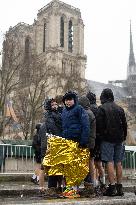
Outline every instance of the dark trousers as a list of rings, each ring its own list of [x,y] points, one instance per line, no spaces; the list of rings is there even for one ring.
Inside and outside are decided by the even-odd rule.
[[[48,188],[55,187],[56,189],[58,182],[60,184],[62,181],[62,176],[48,176]]]
[[[92,183],[92,179],[91,178],[90,173],[88,173],[84,180],[84,182]]]

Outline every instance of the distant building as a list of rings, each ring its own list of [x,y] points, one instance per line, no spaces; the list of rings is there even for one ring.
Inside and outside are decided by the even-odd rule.
[[[133,48],[132,34],[131,27],[131,22],[130,24],[130,48],[129,59],[127,73],[127,83],[130,96],[135,97],[136,97],[136,66],[134,53]]]
[[[37,18],[31,26],[25,23],[19,23],[15,26],[10,28],[6,35],[8,37],[15,41],[17,46],[16,50],[22,54],[19,60],[22,66],[22,69],[20,73],[18,73],[18,77],[22,83],[22,87],[29,86],[30,79],[31,73],[29,66],[32,62],[32,56],[37,56],[39,60],[43,62],[47,62],[45,68],[43,65],[43,72],[49,66],[53,68],[53,72],[56,76],[60,74],[59,81],[60,81],[58,85],[55,83],[59,80],[50,74],[49,81],[50,91],[50,95],[59,94],[63,92],[63,88],[67,85],[67,81],[75,75],[75,83],[77,83],[76,80],[80,79],[81,87],[85,87],[85,79],[86,57],[84,53],[84,26],[80,10],[72,6],[58,0],[52,0],[51,2],[42,8],[38,11]],[[55,89],[57,85],[57,93],[54,92],[54,87]]]
[[[129,104],[129,108],[134,111],[136,111],[136,65],[134,53],[133,48],[132,32],[131,29],[131,21],[130,23],[130,44],[129,59],[127,69],[127,79],[125,80],[121,80],[109,81],[109,85],[110,84],[121,87],[125,90],[126,94],[126,98]]]

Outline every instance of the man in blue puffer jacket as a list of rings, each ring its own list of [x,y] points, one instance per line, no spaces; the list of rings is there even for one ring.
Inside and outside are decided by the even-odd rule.
[[[65,139],[72,140],[76,142],[79,142],[79,146],[83,148],[85,148],[88,146],[89,140],[90,127],[88,114],[87,113],[84,108],[80,105],[78,105],[76,92],[68,91],[63,97],[63,102],[65,106],[65,107],[62,113],[62,131],[63,129],[62,135]]]

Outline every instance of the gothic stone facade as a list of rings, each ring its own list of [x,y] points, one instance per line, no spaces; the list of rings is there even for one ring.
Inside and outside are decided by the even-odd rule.
[[[22,64],[31,63],[30,56],[38,56],[38,60],[46,61],[46,66],[43,66],[43,72],[48,66],[52,67],[55,72],[55,76],[51,75],[48,79],[50,88],[50,95],[61,94],[64,92],[63,88],[67,85],[67,80],[72,78],[75,74],[76,77],[75,82],[77,87],[79,87],[79,82],[82,89],[86,86],[85,75],[86,57],[84,54],[84,26],[80,10],[62,2],[58,0],[53,0],[44,7],[38,11],[37,18],[32,25],[30,25],[23,23],[19,23],[14,27],[9,29],[8,35],[13,37],[18,43],[18,49],[22,54],[20,60]],[[20,75],[20,79],[24,76],[24,81],[28,82],[30,77],[29,66],[27,66],[27,69],[23,68]],[[57,84],[57,93],[54,89]],[[59,84],[55,83],[59,80]],[[60,75],[60,77],[56,77]]]

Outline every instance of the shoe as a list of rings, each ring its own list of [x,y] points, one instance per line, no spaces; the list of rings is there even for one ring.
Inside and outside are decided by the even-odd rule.
[[[67,187],[66,189],[62,194],[64,198],[79,198],[80,196],[79,192],[77,190],[73,190],[71,187]]]
[[[76,198],[80,198],[80,193],[79,195],[78,191],[74,190],[69,190],[71,191],[65,192],[63,196],[66,198],[72,199]]]
[[[31,178],[31,182],[32,182],[37,185],[39,185],[39,181],[37,181],[37,176],[35,179]]]
[[[116,185],[112,185],[110,183],[106,190],[103,194],[103,196],[117,196],[117,192]]]
[[[123,188],[122,184],[116,184],[117,194],[117,196],[124,196]]]
[[[106,192],[107,187],[106,184],[101,183],[100,185],[100,189],[102,193],[102,194]]]
[[[67,195],[68,192],[72,190],[73,189],[69,187],[65,187],[67,188],[63,191],[62,195],[64,196]]]
[[[96,197],[103,196],[103,193],[101,189],[101,186],[96,186],[95,189],[95,195]]]

